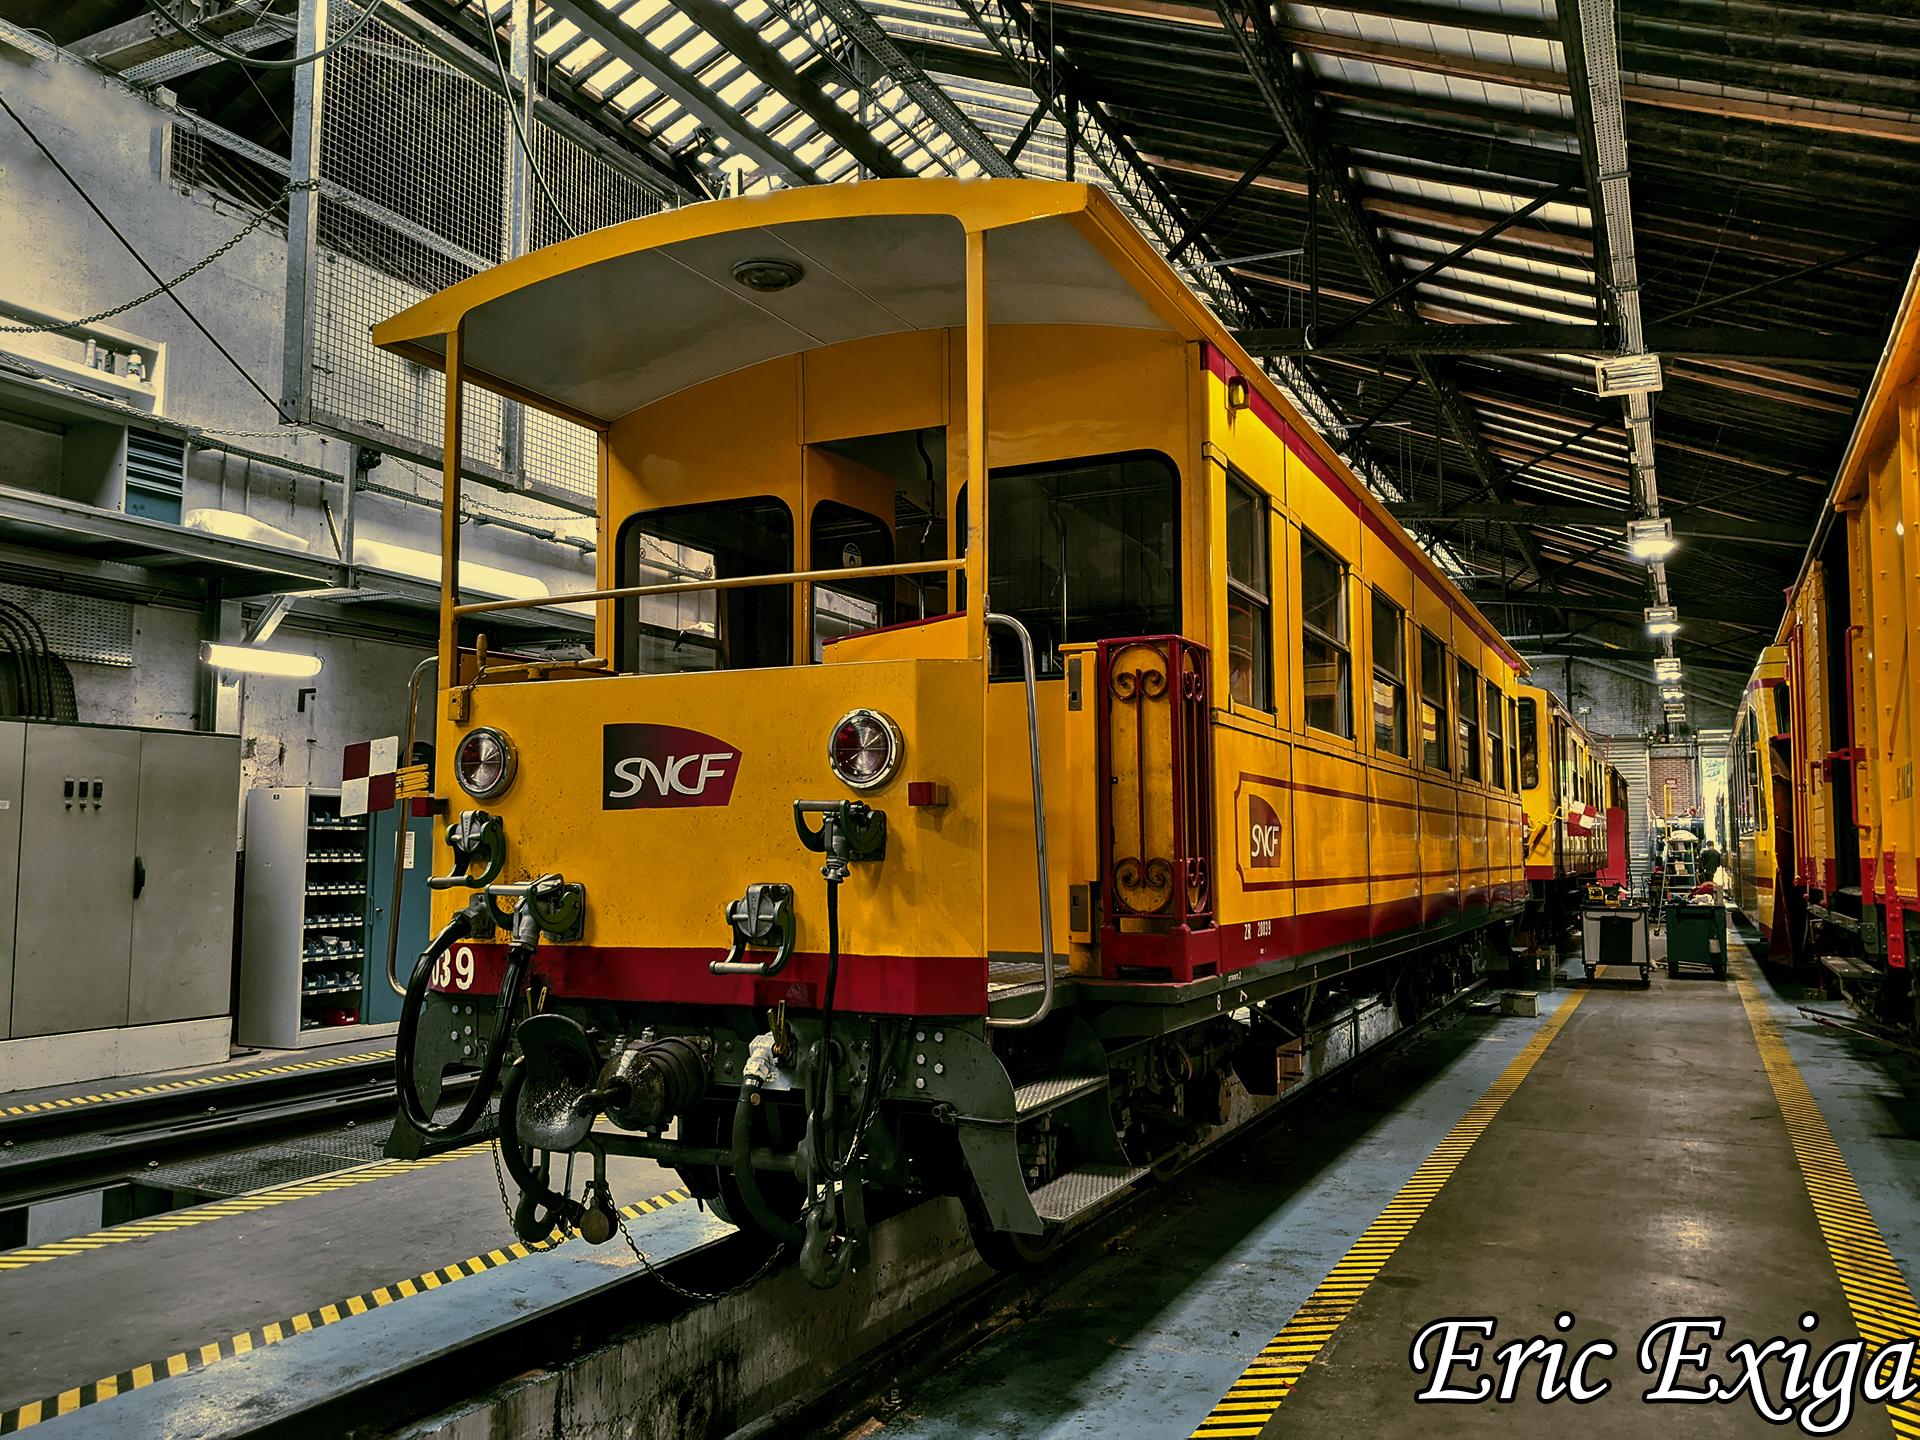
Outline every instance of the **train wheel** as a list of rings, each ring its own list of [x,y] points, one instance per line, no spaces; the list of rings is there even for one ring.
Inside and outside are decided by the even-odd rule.
[[[972,1186],[968,1185],[963,1200],[970,1236],[978,1253],[987,1264],[1004,1272],[1016,1272],[1036,1267],[1056,1253],[1066,1230],[1059,1223],[1047,1222],[1044,1232],[1037,1237],[997,1230],[986,1217],[985,1210]]]
[[[1059,1250],[1064,1235],[1064,1227],[1051,1223],[1041,1236],[1028,1236],[995,1230],[984,1224],[970,1222],[973,1242],[982,1259],[997,1270],[1013,1272],[1033,1268],[1043,1263]]]

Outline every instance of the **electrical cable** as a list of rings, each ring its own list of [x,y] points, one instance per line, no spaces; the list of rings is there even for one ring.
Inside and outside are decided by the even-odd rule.
[[[48,148],[31,126],[0,96],[0,107],[15,123],[121,245],[180,310],[184,316],[233,369],[283,420],[290,424],[294,420],[211,332],[173,290],[170,284],[146,260],[101,208],[86,189]],[[305,188],[304,182],[291,188]]]
[[[157,0],[144,0],[147,8],[202,49],[223,59],[245,66],[262,69],[291,70],[311,63],[344,46],[369,24],[386,0],[369,0],[363,13],[336,37],[311,53],[274,60],[260,59],[228,47],[172,14]]]
[[[500,49],[498,35],[491,16],[486,15],[483,19],[495,68],[508,108],[510,119],[530,173],[537,183],[556,219],[570,238],[577,238],[579,233],[561,210],[533,154],[520,114],[519,109]],[[531,95],[531,81],[527,87]]]

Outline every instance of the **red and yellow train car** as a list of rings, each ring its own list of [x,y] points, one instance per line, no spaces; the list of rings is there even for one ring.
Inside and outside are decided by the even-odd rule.
[[[1537,932],[1556,938],[1571,922],[1588,886],[1601,879],[1609,865],[1612,817],[1617,810],[1624,821],[1624,788],[1595,741],[1555,695],[1541,688],[1521,685],[1516,694],[1516,723],[1525,832],[1524,872],[1529,886],[1530,922]],[[1624,883],[1624,873],[1612,882]]]
[[[1810,968],[1817,963],[1863,1008],[1891,1022],[1914,1024],[1916,992],[1908,973],[1920,936],[1920,809],[1915,802],[1916,708],[1920,708],[1920,366],[1920,266],[1915,269],[1773,645],[1764,653],[1735,726],[1730,758],[1739,827],[1737,888],[1743,906],[1768,935],[1771,956]]]
[[[410,986],[399,1057],[411,1116],[422,1128],[446,1065],[503,1066],[502,1144],[530,1234],[561,1217],[602,1239],[613,1231],[602,1165],[575,1195],[557,1190],[555,1155],[629,1153],[662,1158],[736,1221],[799,1245],[808,1277],[830,1284],[860,1252],[869,1191],[960,1195],[988,1249],[1028,1248],[1222,1123],[1238,1093],[1275,1094],[1313,1017],[1354,994],[1390,994],[1409,1015],[1459,987],[1501,943],[1525,899],[1520,659],[1100,192],[1077,184],[884,180],[703,204],[579,237],[466,281],[378,327],[375,340],[448,376],[447,455],[459,456],[463,385],[482,386],[589,426],[601,453],[596,654],[583,664],[526,664],[486,654],[487,604],[456,603],[458,468],[449,462],[437,742],[451,824],[438,856],[438,935]],[[1570,739],[1540,756],[1552,768],[1583,753]]]

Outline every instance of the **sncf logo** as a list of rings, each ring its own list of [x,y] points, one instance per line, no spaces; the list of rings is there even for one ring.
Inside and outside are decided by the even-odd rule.
[[[1251,867],[1260,868],[1282,867],[1285,863],[1281,848],[1282,824],[1279,817],[1270,804],[1258,796],[1249,794],[1248,862]]]
[[[602,808],[613,809],[724,806],[730,802],[740,756],[737,748],[709,734],[678,727],[639,723],[617,723],[604,726]]]

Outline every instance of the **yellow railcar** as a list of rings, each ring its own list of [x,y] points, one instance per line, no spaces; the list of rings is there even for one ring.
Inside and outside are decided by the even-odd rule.
[[[1768,647],[1739,704],[1729,739],[1728,788],[1729,831],[1726,864],[1730,873],[1734,903],[1767,940],[1770,954],[1785,961],[1791,959],[1791,927],[1785,924],[1785,894],[1779,858],[1791,854],[1791,801],[1787,783],[1787,738],[1782,727],[1788,658],[1784,647]]]
[[[1282,1089],[1306,1023],[1348,994],[1393,994],[1409,1015],[1465,982],[1525,900],[1517,707],[1524,664],[1096,188],[1039,182],[884,181],[704,204],[582,236],[468,280],[377,327],[377,343],[447,374],[447,455],[459,456],[463,380],[582,423],[598,435],[601,462],[595,658],[557,667],[489,654],[482,637],[493,603],[456,603],[458,473],[449,463],[437,738],[443,799],[460,811],[437,854],[437,936],[410,986],[399,1048],[410,1115],[422,1128],[446,1064],[505,1064],[502,1144],[530,1234],[560,1216],[602,1239],[613,1230],[602,1166],[583,1194],[560,1194],[539,1155],[630,1153],[662,1158],[735,1220],[797,1243],[808,1277],[830,1284],[860,1251],[868,1189],[959,1194],[990,1251],[1029,1248],[1223,1122],[1233,1095]]]
[[[1519,770],[1524,821],[1524,871],[1532,907],[1531,926],[1555,937],[1572,918],[1589,885],[1604,876],[1616,885],[1627,877],[1609,872],[1610,842],[1609,817],[1619,797],[1618,772],[1606,762],[1597,744],[1557,696],[1539,687],[1521,685],[1516,692],[1516,728],[1519,739]]]
[[[1915,711],[1920,704],[1920,458],[1920,266],[1915,269],[1773,645],[1764,653],[1733,741],[1732,761],[1773,782],[1775,859],[1756,858],[1750,884],[1760,888],[1772,868],[1779,873],[1771,914],[1763,893],[1755,897],[1776,958],[1824,965],[1833,981],[1866,1009],[1886,1020],[1913,1024],[1920,994],[1909,980],[1910,959],[1920,941],[1920,809],[1914,801]]]

